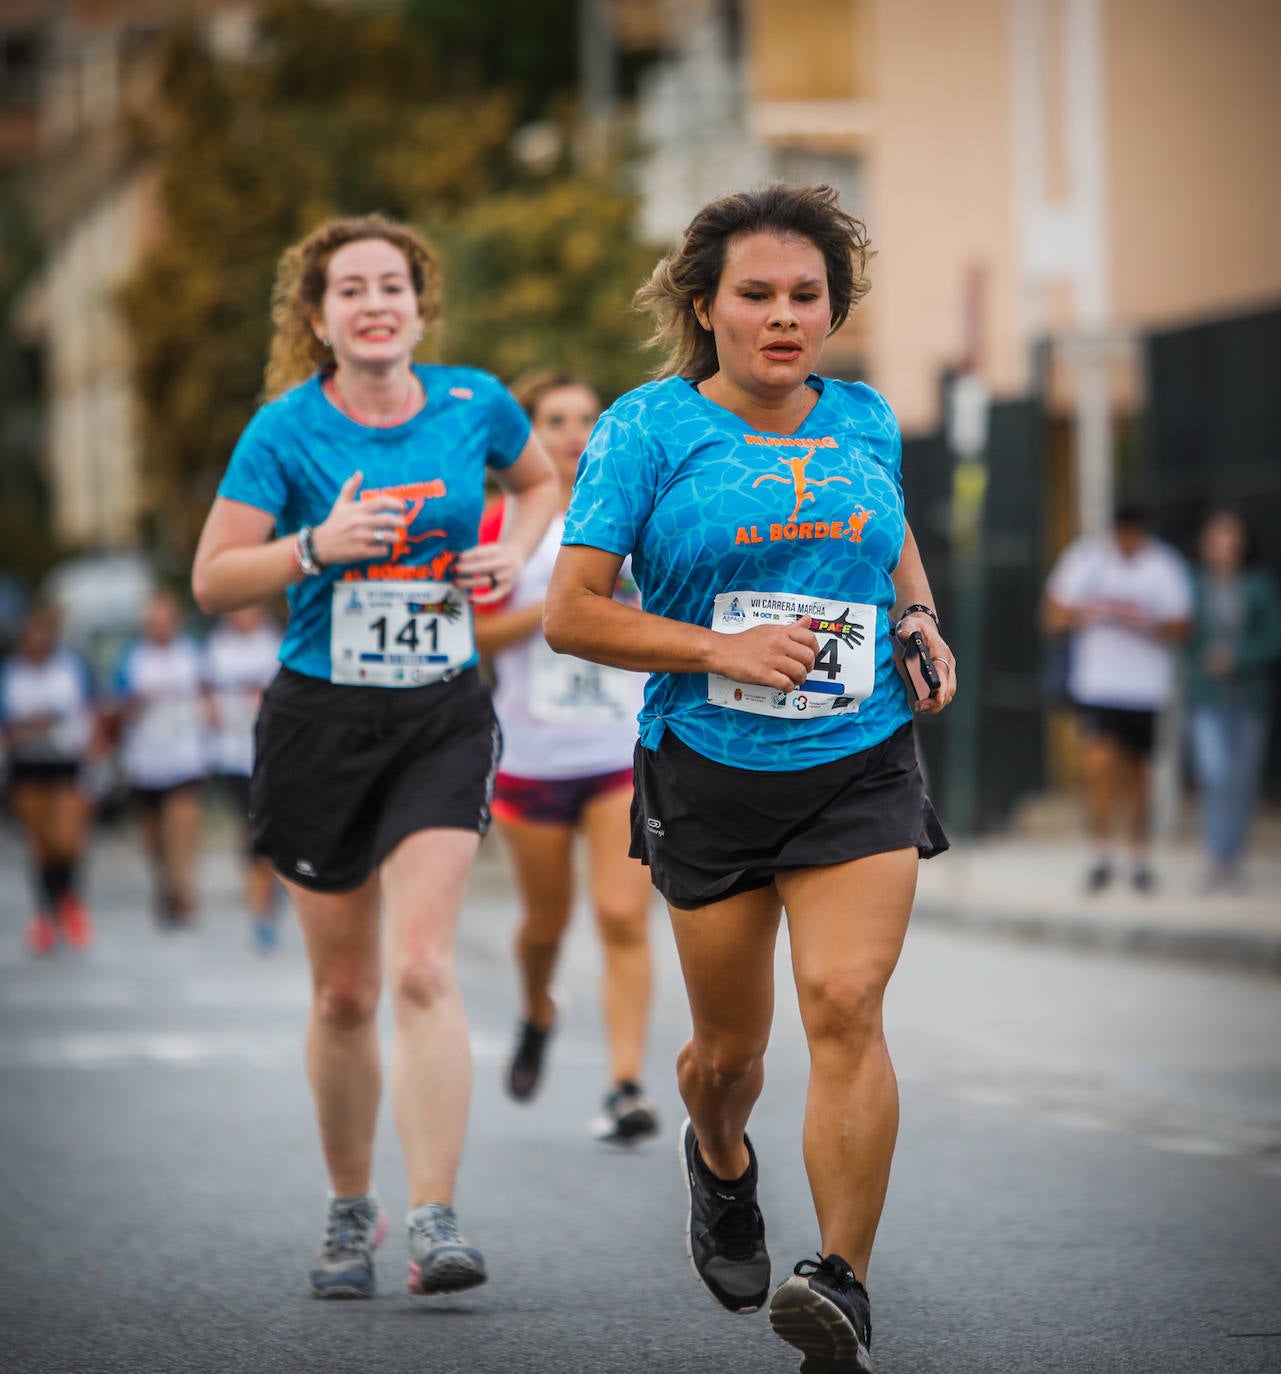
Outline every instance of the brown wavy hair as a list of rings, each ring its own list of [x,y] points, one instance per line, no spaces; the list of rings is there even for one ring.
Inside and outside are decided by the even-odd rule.
[[[752,191],[725,195],[706,204],[689,224],[678,248],[658,262],[648,282],[637,291],[633,305],[655,317],[655,327],[648,344],[664,351],[665,358],[655,371],[656,377],[682,376],[697,384],[718,371],[715,337],[699,324],[694,303],[709,307],[719,288],[728,240],[740,235],[767,233],[781,237],[801,237],[811,242],[824,256],[832,310],[829,334],[838,329],[871,286],[865,271],[873,254],[863,222],[839,207],[837,190],[826,184],[802,186],[774,183]]]
[[[265,374],[265,396],[268,401],[310,377],[316,370],[332,360],[331,352],[315,335],[312,322],[319,316],[326,288],[328,264],[334,253],[347,244],[374,239],[383,240],[402,252],[408,264],[424,328],[433,324],[440,314],[441,280],[437,254],[415,229],[377,214],[328,220],[299,242],[286,250],[279,261],[271,299],[271,315],[274,327]]]
[[[535,417],[538,406],[547,395],[556,390],[569,387],[578,387],[590,392],[600,401],[600,396],[595,386],[584,378],[565,370],[546,369],[524,373],[514,381],[510,392],[532,422]]]

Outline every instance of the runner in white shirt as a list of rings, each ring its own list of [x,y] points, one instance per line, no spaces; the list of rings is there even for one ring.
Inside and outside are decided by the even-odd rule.
[[[30,858],[36,910],[26,930],[26,948],[36,956],[50,953],[61,939],[74,948],[86,947],[92,939],[91,921],[77,890],[89,822],[89,800],[82,784],[82,768],[95,736],[92,685],[86,663],[59,643],[57,615],[50,605],[36,605],[26,619],[15,654],[0,669],[0,726],[9,754],[9,803],[25,839]]]
[[[209,760],[211,771],[226,794],[243,834],[245,900],[251,919],[254,944],[265,955],[275,950],[279,942],[279,914],[283,893],[269,858],[252,839],[248,825],[250,786],[254,757],[254,729],[263,692],[277,671],[281,632],[262,607],[254,605],[224,614],[204,644],[203,673],[210,715]]]
[[[1191,581],[1186,563],[1174,549],[1150,536],[1147,513],[1133,504],[1118,508],[1110,536],[1081,539],[1068,546],[1053,569],[1046,587],[1046,626],[1051,632],[1071,634],[1068,694],[1078,708],[1083,741],[1087,819],[1096,853],[1086,880],[1087,892],[1099,892],[1112,881],[1114,837],[1123,819],[1128,819],[1133,885],[1140,892],[1150,892],[1156,886],[1149,859],[1150,801],[1149,773],[1158,716],[1172,696],[1175,680],[1174,645],[1188,634],[1191,612]]]
[[[139,808],[142,837],[154,878],[154,910],[162,927],[188,925],[197,906],[195,872],[202,820],[200,785],[207,772],[204,746],[207,718],[203,693],[201,651],[195,640],[180,632],[181,607],[173,593],[161,589],[152,595],[144,613],[143,636],[125,651],[115,681],[116,710],[121,722],[120,760],[123,775]]]
[[[530,1099],[539,1085],[545,1051],[558,1016],[550,988],[574,900],[574,837],[585,837],[590,864],[590,898],[604,950],[603,1014],[609,1047],[610,1085],[592,1131],[598,1140],[629,1145],[657,1131],[657,1116],[641,1085],[651,990],[648,920],[650,885],[642,864],[628,856],[636,719],[643,700],[645,676],[554,653],[541,634],[542,603],[559,547],[577,463],[601,407],[593,388],[567,374],[546,374],[514,388],[560,477],[560,510],[504,603],[477,618],[476,635],[479,650],[492,657],[497,681],[494,699],[505,744],[491,809],[513,862],[523,910],[514,945],[523,1003],[514,1052],[507,1069],[507,1089],[518,1102]],[[500,537],[505,509],[497,502],[482,521],[481,541]],[[626,567],[615,595],[640,604]]]

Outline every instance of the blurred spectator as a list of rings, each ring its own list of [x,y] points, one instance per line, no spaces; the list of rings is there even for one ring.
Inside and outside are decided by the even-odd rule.
[[[1194,587],[1193,625],[1187,652],[1191,755],[1201,800],[1202,837],[1209,863],[1206,890],[1228,888],[1239,884],[1265,759],[1272,690],[1272,667],[1281,655],[1281,595],[1270,572],[1255,562],[1253,541],[1243,520],[1231,511],[1215,511],[1202,526]]]
[[[88,799],[82,784],[82,769],[94,738],[93,690],[86,663],[60,643],[58,617],[52,605],[36,603],[23,624],[16,650],[0,670],[0,721],[9,750],[10,803],[30,854],[36,909],[25,934],[28,949],[39,956],[51,952],[61,937],[72,947],[84,948],[92,938],[91,921],[79,895],[79,872],[85,848],[89,819]]]
[[[117,673],[115,711],[121,723],[121,769],[139,810],[144,845],[154,879],[154,911],[162,927],[188,924],[196,909],[195,871],[201,824],[200,784],[206,772],[204,751],[205,717],[200,648],[182,631],[179,599],[166,589],[153,592],[145,608],[142,636],[126,650]]]
[[[1077,708],[1083,744],[1087,821],[1096,854],[1085,883],[1089,892],[1099,892],[1113,880],[1113,844],[1120,819],[1128,817],[1133,887],[1149,893],[1155,884],[1149,857],[1150,807],[1150,764],[1159,713],[1172,696],[1175,679],[1174,644],[1187,636],[1191,606],[1191,585],[1186,563],[1174,549],[1152,537],[1146,512],[1134,504],[1118,507],[1111,535],[1078,539],[1063,552],[1046,587],[1045,627],[1052,633],[1070,633],[1068,695]]]
[[[271,953],[279,943],[278,903],[283,895],[268,857],[256,849],[250,837],[248,823],[250,784],[254,755],[254,727],[263,691],[276,673],[282,633],[262,607],[254,605],[225,614],[204,645],[204,676],[211,722],[209,766],[228,798],[242,835],[245,859],[243,873],[246,905],[250,914],[255,945],[263,953]]]

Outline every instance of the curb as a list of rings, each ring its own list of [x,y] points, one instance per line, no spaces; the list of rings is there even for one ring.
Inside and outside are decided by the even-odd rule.
[[[1105,923],[1074,916],[1040,912],[978,912],[968,908],[926,899],[915,904],[912,919],[935,927],[998,935],[1031,943],[1056,944],[1072,948],[1169,958],[1270,976],[1281,976],[1281,934],[1203,927],[1179,929],[1143,923],[1120,921]]]

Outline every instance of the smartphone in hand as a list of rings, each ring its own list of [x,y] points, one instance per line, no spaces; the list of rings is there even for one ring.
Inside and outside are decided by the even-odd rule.
[[[922,700],[930,696],[940,685],[938,670],[928,651],[923,635],[920,631],[913,631],[903,643],[902,651],[905,674],[917,700]]]

